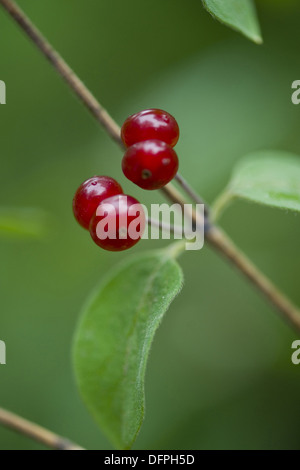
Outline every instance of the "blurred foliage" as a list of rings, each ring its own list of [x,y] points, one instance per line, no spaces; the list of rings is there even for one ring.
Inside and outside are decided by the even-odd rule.
[[[70,93],[57,75],[6,15],[0,10],[1,38],[0,78],[7,84],[7,105],[0,107],[1,163],[0,206],[37,207],[54,215],[53,234],[44,241],[16,241],[0,239],[1,314],[0,319],[0,338],[7,344],[7,366],[0,366],[0,404],[90,448],[107,449],[112,448],[88,414],[78,395],[70,360],[71,341],[80,309],[87,296],[109,268],[128,255],[103,252],[92,243],[88,235],[74,222],[71,210],[72,195],[83,180],[95,174],[108,174],[120,180],[125,190],[146,203],[162,201],[161,195],[141,191],[123,177],[120,166],[121,153]],[[257,2],[265,42],[263,46],[256,46],[211,19],[198,0],[172,0],[93,2],[72,1],[72,6],[60,0],[20,0],[20,4],[119,122],[132,113],[146,107],[162,107],[175,115],[181,125],[181,139],[178,145],[182,174],[211,202],[227,183],[234,163],[247,153],[266,148],[287,150],[300,155],[299,109],[291,104],[291,82],[299,77],[298,57],[300,9],[295,1],[275,2],[268,0]],[[146,383],[146,418],[135,448],[167,449],[268,448],[299,449],[299,369],[290,362],[291,344],[297,337],[276,315],[271,307],[230,266],[206,248],[198,253],[188,252],[181,259],[186,279],[184,289],[172,306],[158,332],[150,358]],[[223,226],[260,267],[299,304],[299,218],[291,214],[237,202],[222,218]],[[36,443],[0,428],[0,446],[4,449],[40,448]],[[132,252],[161,247],[165,242],[144,240]]]
[[[33,208],[24,208],[8,207],[4,208],[0,207],[0,236],[8,237],[35,238],[44,238],[47,234],[53,222],[53,219],[51,222],[44,211]]]

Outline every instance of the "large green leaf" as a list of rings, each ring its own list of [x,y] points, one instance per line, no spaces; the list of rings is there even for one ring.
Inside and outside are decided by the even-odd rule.
[[[259,44],[262,43],[262,38],[259,23],[256,12],[255,6],[252,0],[202,0],[205,7],[213,16],[223,23],[240,32],[250,39]]]
[[[287,152],[275,151],[261,151],[249,155],[238,164],[233,173],[231,181],[223,194],[216,202],[214,206],[215,214],[219,214],[228,202],[237,197],[270,206],[296,211],[300,211],[300,157]]]
[[[74,361],[77,380],[82,397],[91,413],[102,429],[117,448],[126,449],[131,447],[137,435],[143,420],[144,412],[144,380],[146,364],[152,340],[162,318],[171,302],[182,287],[183,277],[180,267],[168,251],[136,257],[109,274],[85,309],[76,334],[74,344]]]

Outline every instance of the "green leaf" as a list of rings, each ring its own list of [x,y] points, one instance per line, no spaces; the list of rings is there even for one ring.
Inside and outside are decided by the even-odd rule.
[[[117,448],[126,449],[131,447],[140,429],[144,414],[144,379],[147,359],[153,338],[165,312],[182,287],[183,279],[181,269],[175,260],[171,258],[172,251],[162,251],[133,258],[114,271],[110,273],[85,308],[74,341],[74,365],[80,393],[89,410],[102,429]]]
[[[290,153],[278,151],[261,151],[249,155],[238,164],[233,173],[231,181],[227,189],[216,202],[214,206],[214,210],[215,214],[219,214],[224,207],[233,199],[237,197],[270,206],[296,211],[300,212],[300,157]]]
[[[7,237],[20,238],[42,238],[48,232],[48,218],[45,212],[36,208],[0,208],[0,234]]]
[[[221,22],[234,29],[240,32],[259,45],[263,42],[255,7],[253,0],[202,0],[205,7],[211,14]]]

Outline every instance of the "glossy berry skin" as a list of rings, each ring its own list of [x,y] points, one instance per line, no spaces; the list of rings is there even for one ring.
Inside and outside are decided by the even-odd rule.
[[[166,143],[172,147],[174,147],[178,141],[179,137],[179,128],[176,119],[165,111],[158,109],[149,109],[140,112],[129,117],[122,126],[121,135],[125,147],[129,147],[139,142],[147,140],[160,140]]]
[[[142,237],[145,227],[145,214],[142,205],[133,197],[122,194],[105,199],[99,206],[97,211],[91,221],[89,230],[92,238],[97,245],[106,250],[111,251],[123,251],[128,249],[135,245]]]
[[[140,187],[147,190],[153,190],[161,188],[170,182],[177,173],[179,164],[177,155],[173,148],[161,141],[157,140],[147,140],[147,141],[136,143],[127,150],[122,161],[122,169],[125,176],[131,181]]]
[[[99,205],[106,198],[123,193],[122,187],[112,178],[105,176],[95,176],[82,183],[76,192],[73,201],[73,212],[76,219],[82,227],[88,230],[91,220]]]

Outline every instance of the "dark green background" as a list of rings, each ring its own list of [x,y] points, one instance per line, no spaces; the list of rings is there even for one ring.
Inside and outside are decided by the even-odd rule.
[[[92,119],[45,60],[0,8],[0,78],[7,84],[7,106],[0,106],[0,207],[40,207],[49,214],[49,234],[39,241],[0,237],[0,338],[7,343],[7,366],[0,366],[0,405],[16,412],[76,441],[87,448],[110,449],[110,445],[88,414],[77,393],[70,358],[72,337],[82,304],[104,273],[129,253],[119,254],[100,251],[73,219],[71,204],[76,187],[85,179],[95,174],[108,174],[118,179],[126,191],[146,203],[162,201],[162,195],[142,192],[123,177],[120,166],[121,152]],[[146,107],[163,107],[176,116],[182,129],[178,150],[182,172],[210,203],[227,183],[234,162],[250,151],[266,148],[290,150],[300,155],[299,108],[291,104],[291,82],[299,79],[300,9],[297,1],[257,1],[265,43],[257,46],[213,20],[203,9],[200,0],[100,0],[96,1],[22,0],[20,4],[93,91],[103,104],[120,123],[130,114]],[[159,331],[152,350],[146,381],[146,418],[135,449],[300,449],[300,368],[291,364],[291,343],[297,337],[257,292],[215,254],[206,248],[199,252],[187,252],[181,260],[186,280],[183,291],[171,307]],[[300,220],[294,214],[236,202],[222,220],[223,226],[260,267],[300,305],[299,252]],[[0,448],[5,449],[39,449],[38,444],[0,428]],[[162,246],[162,241],[142,241],[132,252]]]

